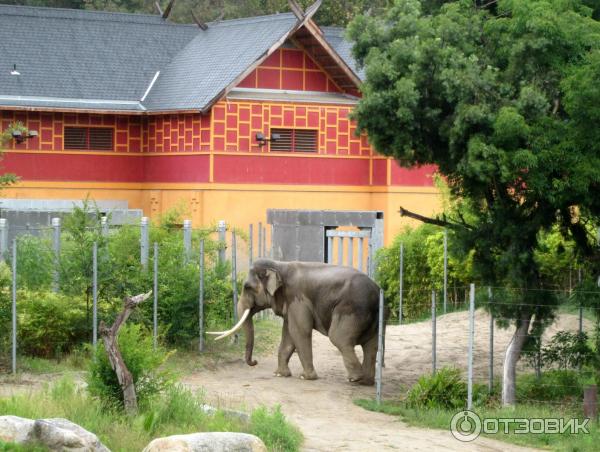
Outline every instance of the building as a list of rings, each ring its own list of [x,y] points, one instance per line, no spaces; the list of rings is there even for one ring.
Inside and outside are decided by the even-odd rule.
[[[3,193],[4,198],[79,199],[88,195],[93,199],[125,201],[130,208],[141,208],[151,218],[179,204],[196,225],[225,220],[240,227],[265,219],[266,208],[358,210],[384,210],[387,243],[400,230],[402,220],[396,212],[400,206],[429,215],[439,204],[437,190],[433,187],[431,167],[404,169],[373,151],[365,135],[356,136],[354,122],[348,117],[359,98],[362,73],[356,66],[341,29],[319,26],[311,19],[317,9],[204,24],[173,24],[161,16],[0,5],[0,111],[3,130],[17,120],[39,134],[19,144],[13,139],[5,153],[2,169],[19,174],[21,182]],[[257,133],[267,138],[280,137],[275,141],[258,141]]]

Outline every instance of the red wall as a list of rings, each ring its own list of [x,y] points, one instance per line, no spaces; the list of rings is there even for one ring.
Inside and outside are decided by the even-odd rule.
[[[355,136],[355,123],[349,119],[350,107],[341,106],[234,101],[229,103],[222,101],[216,105],[210,115],[190,114],[155,116],[127,116],[3,111],[0,115],[3,129],[14,121],[22,121],[29,129],[38,131],[39,137],[18,145],[11,141],[3,163],[4,170],[18,174],[24,180],[70,181],[203,183],[210,181],[210,152],[216,152],[213,158],[213,181],[221,183],[347,185],[388,185],[388,161],[374,155],[365,135]],[[271,127],[309,128],[320,131],[317,152],[290,155],[286,152],[270,153],[268,147],[258,147],[254,136],[259,131],[269,136]],[[63,151],[63,129],[65,125],[107,126],[115,128],[115,151]],[[389,178],[393,186],[431,186],[434,168],[430,166],[405,170],[392,162]]]
[[[314,62],[307,53],[299,49],[290,49],[284,48],[276,51],[272,54],[237,86],[247,88],[253,88],[332,92],[342,92],[330,76]]]

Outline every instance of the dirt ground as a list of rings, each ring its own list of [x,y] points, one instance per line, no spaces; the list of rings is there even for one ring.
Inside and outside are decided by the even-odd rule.
[[[354,386],[346,382],[346,374],[339,351],[321,333],[313,332],[314,363],[320,380],[306,381],[297,378],[302,369],[296,354],[292,357],[290,368],[295,376],[288,378],[279,378],[272,376],[277,364],[275,353],[258,358],[258,365],[251,368],[240,359],[220,365],[218,369],[189,375],[182,380],[192,388],[203,388],[209,401],[217,405],[234,408],[250,408],[263,404],[269,406],[280,404],[287,417],[300,427],[305,437],[304,451],[319,451],[452,450],[510,451],[526,449],[481,437],[472,443],[460,443],[447,431],[410,427],[395,417],[367,411],[353,404],[353,398],[374,398],[375,391],[373,387]],[[421,375],[431,371],[431,322],[387,327],[385,367],[383,374],[383,398],[395,398]],[[437,324],[437,367],[451,365],[467,369],[468,316],[464,311],[439,317]],[[489,316],[483,312],[476,312],[475,325],[474,374],[481,382],[488,376],[489,343]],[[502,358],[511,336],[511,331],[495,328],[494,343],[495,373],[500,377]],[[547,331],[546,336],[551,337],[557,330],[576,330],[578,322],[577,316],[561,315]]]

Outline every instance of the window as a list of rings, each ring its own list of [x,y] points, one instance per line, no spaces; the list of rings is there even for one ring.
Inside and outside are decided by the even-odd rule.
[[[96,127],[64,127],[64,149],[85,150],[113,150],[113,138],[114,132],[112,128]]]
[[[279,135],[279,140],[270,142],[270,151],[314,152],[318,151],[318,130],[302,129],[294,129],[272,128],[271,131],[271,136],[275,135]]]

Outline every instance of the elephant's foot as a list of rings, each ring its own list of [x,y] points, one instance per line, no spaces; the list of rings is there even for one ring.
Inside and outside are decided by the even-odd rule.
[[[284,370],[277,369],[274,373],[275,376],[280,377],[289,377],[292,375],[290,370],[288,369],[282,369]]]
[[[357,382],[361,385],[368,386],[373,386],[375,382],[373,378],[364,378]]]
[[[318,379],[318,377],[317,373],[313,370],[312,372],[303,372],[300,377],[301,379],[306,380],[314,380]]]

